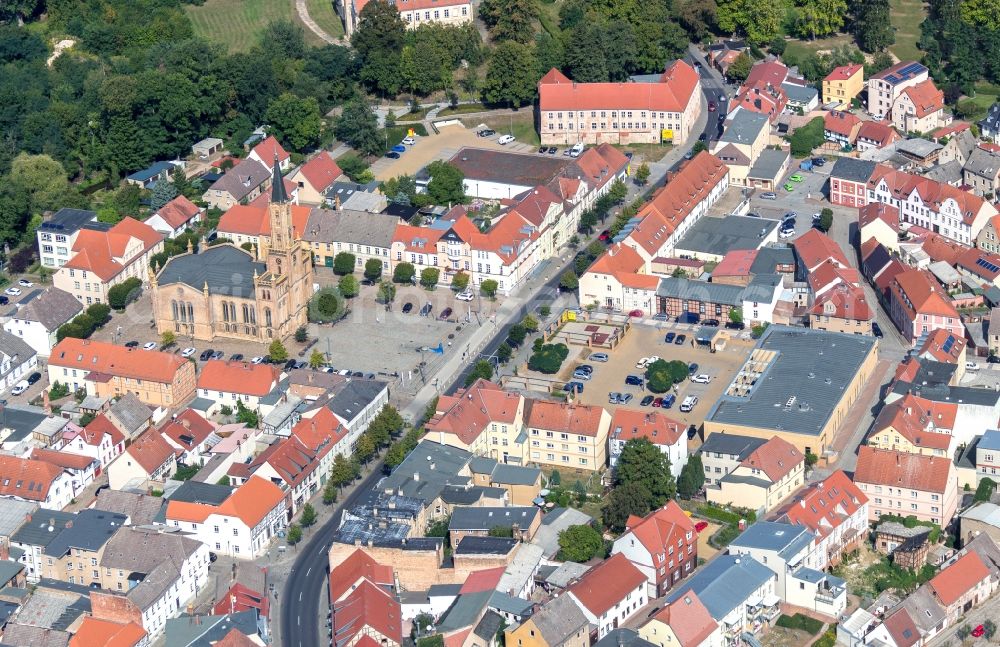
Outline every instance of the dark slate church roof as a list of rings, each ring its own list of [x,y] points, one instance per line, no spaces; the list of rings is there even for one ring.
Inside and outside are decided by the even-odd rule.
[[[253,261],[249,253],[227,244],[222,244],[207,249],[196,254],[186,254],[169,259],[158,277],[158,284],[162,286],[177,283],[183,283],[201,291],[207,282],[210,293],[250,298],[254,295],[253,274],[263,275],[267,272],[265,263]]]

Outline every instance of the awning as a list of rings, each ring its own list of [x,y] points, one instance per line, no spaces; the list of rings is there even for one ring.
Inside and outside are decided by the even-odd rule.
[[[760,606],[762,602],[762,597],[757,595],[756,595],[749,598],[746,602],[747,606],[753,607]]]
[[[763,600],[764,606],[773,606],[776,604],[780,603],[780,598],[773,594],[768,594]]]

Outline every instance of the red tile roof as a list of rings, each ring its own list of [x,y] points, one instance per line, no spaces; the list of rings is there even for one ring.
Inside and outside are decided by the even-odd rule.
[[[213,645],[213,647],[257,647],[258,643],[253,640],[248,636],[237,629],[233,628],[220,640]]]
[[[824,79],[824,81],[832,81],[845,80],[849,79],[864,69],[863,65],[855,63],[836,67]]]
[[[841,283],[827,290],[817,297],[809,311],[811,315],[827,316],[854,321],[872,321],[874,317],[874,311],[868,302],[863,288],[848,284]]]
[[[876,121],[864,121],[861,126],[857,134],[857,140],[865,140],[874,144],[879,148],[883,148],[900,139],[900,135],[896,132],[888,122]]]
[[[626,595],[646,585],[646,576],[621,553],[617,553],[587,572],[574,584],[567,589],[567,594],[571,595],[592,614],[599,618],[621,601],[625,599]]]
[[[328,151],[323,151],[299,167],[299,172],[309,183],[314,189],[322,193],[344,174]]]
[[[349,432],[340,422],[329,408],[321,406],[311,418],[302,418],[292,429],[291,434],[307,447],[316,452],[318,458],[322,458]]]
[[[256,609],[262,618],[269,618],[270,604],[270,598],[266,592],[256,591],[238,582],[232,585],[220,598],[213,609],[213,613],[219,615],[230,613],[236,613]]]
[[[794,241],[793,246],[797,256],[801,261],[807,271],[811,271],[825,261],[831,259],[842,267],[851,267],[842,249],[834,240],[816,229],[810,229]]]
[[[266,202],[246,205],[236,204],[220,217],[218,229],[220,236],[227,234],[241,234],[247,236],[271,236],[268,204]],[[300,236],[305,229],[312,207],[292,204],[291,208],[294,233]]]
[[[134,647],[143,641],[147,633],[142,627],[133,622],[122,624],[96,618],[92,616],[84,616],[83,621],[73,636],[69,640],[69,647]]]
[[[178,371],[191,363],[177,355],[156,351],[147,351],[94,340],[84,340],[66,337],[52,349],[49,361],[49,365],[136,379],[142,379],[162,383],[172,383]]]
[[[140,465],[147,474],[152,474],[175,456],[175,450],[163,437],[159,431],[154,429],[149,429],[136,438],[125,451],[134,460]],[[117,460],[126,460],[123,456]]]
[[[200,212],[200,208],[192,202],[186,196],[180,195],[167,203],[156,212],[164,221],[174,229],[176,229],[187,223]]]
[[[788,79],[788,68],[780,62],[776,61],[761,61],[753,65],[746,80],[746,85],[751,85],[759,83],[767,83],[777,87]]]
[[[285,495],[281,488],[267,479],[252,475],[244,484],[240,486],[224,501],[219,506],[179,501],[169,501],[166,512],[166,519],[202,523],[212,514],[240,518],[248,528],[253,529],[266,518],[267,514],[283,503]]]
[[[281,164],[291,156],[280,144],[274,136],[268,136],[254,147],[252,151],[269,169],[276,157]]]
[[[856,135],[856,130],[861,122],[860,118],[850,112],[836,111],[829,111],[824,118],[824,130],[830,132],[838,134],[850,139]]]
[[[161,434],[186,450],[191,450],[204,442],[215,429],[215,425],[190,408],[186,409],[159,429]]]
[[[962,337],[957,336],[945,329],[936,329],[927,335],[923,345],[917,351],[918,356],[927,356],[936,361],[946,363],[957,363],[966,347],[966,340]],[[946,345],[950,349],[945,352]]]
[[[700,80],[698,73],[688,64],[678,60],[668,66],[657,83],[575,83],[554,68],[539,81],[539,103],[541,111],[576,110],[641,110],[683,112],[699,86]]]
[[[204,363],[197,385],[199,389],[227,393],[237,393],[257,397],[261,397],[270,393],[276,384],[280,375],[280,367],[268,364],[253,364],[249,362],[213,360]]]
[[[526,421],[527,426],[539,429],[593,437],[597,437],[601,430],[601,422],[606,412],[603,407],[577,404],[570,404],[540,400],[534,400]]]
[[[381,564],[361,549],[357,549],[336,566],[331,567],[329,577],[330,599],[337,602],[346,594],[355,588],[361,580],[367,580],[380,587],[391,588],[395,586],[395,580],[392,566]]]
[[[949,457],[935,457],[878,449],[866,445],[860,446],[854,478],[855,483],[860,483],[901,487],[928,492],[942,493],[947,489],[951,463]]]
[[[900,232],[899,219],[899,209],[895,206],[880,202],[871,202],[860,208],[858,214],[858,225],[862,228],[876,221],[881,220],[891,227],[896,232]]]
[[[28,500],[44,502],[53,483],[63,472],[62,468],[46,461],[19,458],[8,455],[0,455],[0,495],[15,497]]]
[[[655,619],[670,627],[678,641],[680,647],[701,647],[718,626],[707,609],[694,592],[689,590],[683,595],[664,607],[655,615]]]
[[[936,282],[927,272],[913,268],[907,268],[897,275],[890,286],[890,290],[901,307],[907,314],[910,321],[914,321],[917,316],[924,314],[951,317],[958,321],[960,317],[950,299]]]
[[[890,615],[886,617],[883,623],[886,627],[896,646],[897,647],[912,647],[921,642],[922,638],[921,633],[906,609],[901,607]]]
[[[93,457],[73,453],[65,451],[58,451],[49,449],[35,448],[31,451],[30,459],[43,461],[64,469],[73,470],[86,470],[99,462]]]
[[[931,79],[929,79],[906,88],[903,92],[910,100],[914,106],[916,117],[921,118],[938,111],[944,109],[944,100],[943,91],[939,90]]]
[[[73,247],[74,254],[63,267],[71,269],[93,272],[103,281],[109,281],[141,258],[142,254],[161,242],[164,237],[149,226],[130,217],[126,217],[107,231],[80,229]],[[135,239],[141,243],[143,252],[126,260],[124,256],[128,246]]]
[[[401,606],[393,595],[366,579],[342,601],[333,607],[333,633],[337,644],[346,643],[353,637],[363,632],[367,627],[397,644],[402,642]]]
[[[621,284],[628,287],[647,290],[655,290],[659,283],[659,277],[643,273],[645,264],[642,258],[633,248],[620,242],[612,245],[601,255],[587,271],[589,273],[597,273],[612,276]]]
[[[497,384],[484,380],[478,380],[468,388],[458,390],[453,396],[443,395],[439,397],[435,415],[425,425],[428,434],[440,433],[453,434],[465,444],[472,444],[490,422],[512,424],[516,419],[517,412],[523,403],[523,398],[518,394],[502,390]]]
[[[734,250],[727,253],[712,272],[713,277],[731,276],[738,277],[749,277],[751,273],[750,269],[757,255],[757,250]]]
[[[401,223],[397,225],[393,237],[393,244],[399,243],[403,245],[405,251],[420,254],[437,254],[436,242],[447,232],[440,230],[413,226]]]
[[[636,438],[644,438],[656,445],[674,445],[685,434],[687,426],[659,411],[642,411],[633,409],[617,408],[612,415],[610,433],[615,434],[615,438],[624,442]]]
[[[775,436],[752,452],[748,457],[741,462],[741,466],[762,470],[772,482],[777,482],[805,461],[801,452],[790,443],[779,437]]]
[[[968,593],[978,585],[990,577],[990,571],[978,554],[970,551],[945,568],[929,581],[929,585],[940,602],[947,607],[952,605],[959,601]]]
[[[505,567],[502,566],[493,568],[474,571],[469,574],[459,590],[459,594],[467,594],[495,590],[501,579],[505,571]]]
[[[784,513],[790,523],[801,525],[824,537],[842,524],[865,505],[869,500],[842,470],[837,470],[824,480],[810,485],[805,491],[798,494],[796,499]]]
[[[951,202],[960,214],[965,225],[971,225],[981,210],[992,205],[980,197],[945,183],[899,171],[887,166],[878,166],[868,182],[868,189],[874,189],[883,184],[894,199],[908,201],[915,192],[930,210],[938,211],[945,202]]]
[[[891,428],[916,447],[947,451],[952,439],[951,432],[954,428],[957,415],[958,403],[938,402],[919,397],[908,393],[902,398],[882,408],[873,426],[873,433]]]
[[[102,441],[105,434],[109,435],[113,445],[117,445],[125,440],[124,436],[105,414],[101,413],[94,418],[90,423],[79,432],[79,435],[86,444],[96,447],[98,447]]]
[[[684,512],[675,501],[668,501],[665,505],[651,512],[644,517],[630,516],[626,524],[626,534],[631,534],[652,555],[666,555],[671,547],[685,546],[697,542],[694,522]]]

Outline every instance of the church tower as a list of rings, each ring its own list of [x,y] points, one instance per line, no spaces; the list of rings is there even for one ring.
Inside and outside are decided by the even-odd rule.
[[[298,326],[307,324],[307,308],[313,276],[311,252],[304,244],[296,239],[293,223],[292,210],[276,156],[274,161],[269,209],[270,241],[264,248],[268,277],[272,289],[266,291],[268,303],[261,304],[265,309],[265,327],[272,329],[272,338],[278,338],[291,334]]]

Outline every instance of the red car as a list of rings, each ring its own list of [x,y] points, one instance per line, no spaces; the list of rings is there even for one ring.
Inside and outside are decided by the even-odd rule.
[[[603,242],[606,242],[611,240],[611,234],[610,230],[604,230],[599,236],[599,240]]]
[[[662,397],[656,397],[652,403],[653,408],[654,407],[662,407],[663,399]]]
[[[985,631],[984,625],[980,624],[972,630],[971,635],[976,638],[982,637],[984,635]]]
[[[695,528],[697,532],[700,532],[704,530],[708,527],[708,522],[704,521],[699,521],[695,523]]]
[[[640,318],[644,315],[643,310],[639,309],[636,309],[629,312],[629,316],[631,317]]]
[[[715,102],[709,102],[708,105],[708,109],[710,112],[714,112],[717,108],[717,106]]]

